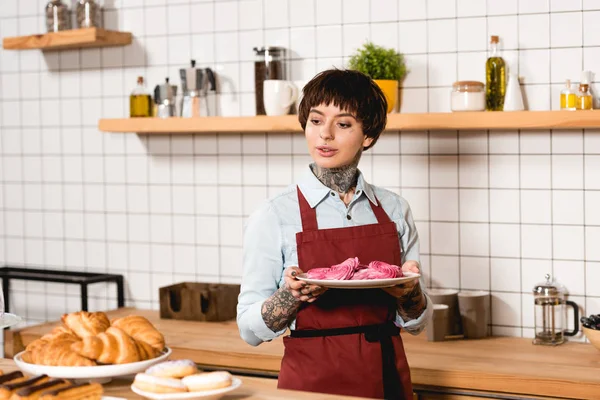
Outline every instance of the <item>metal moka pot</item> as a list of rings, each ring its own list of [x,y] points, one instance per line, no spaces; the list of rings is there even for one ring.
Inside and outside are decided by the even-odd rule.
[[[191,117],[210,116],[215,114],[215,110],[211,110],[207,98],[209,91],[216,92],[216,82],[214,72],[209,68],[195,68],[196,61],[191,59],[191,67],[180,69],[180,75],[182,87],[181,117]]]
[[[154,91],[154,101],[156,105],[156,116],[162,118],[166,118],[176,116],[176,106],[177,86],[169,84],[169,78],[165,78],[165,83],[160,85],[156,85]]]

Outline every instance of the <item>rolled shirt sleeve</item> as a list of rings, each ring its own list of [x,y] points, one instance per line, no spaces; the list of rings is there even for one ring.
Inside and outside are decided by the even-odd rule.
[[[242,283],[237,308],[237,322],[241,338],[251,345],[257,346],[263,342],[269,341],[283,334],[286,329],[274,333],[265,323],[262,316],[262,308],[263,302],[278,290],[283,272],[282,236],[279,220],[270,203],[267,203],[251,215],[247,221],[244,230],[243,262]]]
[[[402,251],[402,264],[409,260],[414,260],[420,263],[420,253],[418,232],[417,231],[409,204],[405,199],[400,198],[401,214],[398,224]],[[426,307],[420,316],[416,319],[405,322],[397,312],[396,317],[396,324],[411,334],[416,335],[423,331],[423,330],[432,317],[433,309],[429,296],[427,296],[423,277],[423,274],[420,279],[421,288],[426,298]]]

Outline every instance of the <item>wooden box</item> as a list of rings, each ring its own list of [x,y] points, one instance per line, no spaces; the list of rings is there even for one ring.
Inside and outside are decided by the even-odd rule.
[[[240,292],[240,285],[207,283],[184,282],[170,286],[159,288],[160,306],[160,317],[166,319],[190,320],[195,321],[225,321],[235,319],[236,315],[237,300]]]

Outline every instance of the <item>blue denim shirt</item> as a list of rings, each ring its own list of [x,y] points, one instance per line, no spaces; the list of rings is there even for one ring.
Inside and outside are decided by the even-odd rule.
[[[296,242],[296,233],[302,230],[302,226],[295,183],[281,193],[270,199],[250,216],[245,225],[244,232],[243,261],[243,275],[237,310],[237,321],[241,337],[248,343],[254,346],[282,335],[287,329],[276,332],[267,327],[262,317],[261,310],[263,302],[275,292],[284,283],[283,272],[286,267],[298,265]],[[321,183],[308,167],[307,173],[297,184],[311,207],[316,209],[317,220],[319,229],[338,228],[377,223],[377,221],[369,202],[380,202],[390,219],[395,222],[402,251],[402,264],[407,260],[419,261],[419,242],[418,235],[408,203],[402,197],[385,189],[368,184],[360,171],[353,199],[347,207],[336,193]],[[434,308],[427,297],[427,307],[419,318],[406,322],[397,314],[396,324],[408,332],[414,334],[420,333],[431,317]],[[289,329],[294,329],[296,321],[292,321]],[[421,279],[421,288],[425,291],[424,283]],[[351,220],[347,219],[347,214],[351,215]]]

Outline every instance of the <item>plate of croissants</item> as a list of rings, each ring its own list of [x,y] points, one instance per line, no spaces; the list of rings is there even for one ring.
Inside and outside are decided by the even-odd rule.
[[[88,312],[83,311],[62,315],[62,324],[47,334],[29,344],[24,351],[15,355],[14,360],[19,369],[26,373],[33,375],[45,374],[54,378],[96,380],[134,374],[168,358],[172,351],[165,344],[163,335],[145,317],[133,315],[115,319],[110,321],[106,314],[99,312]]]
[[[143,372],[136,375],[131,386],[133,392],[148,399],[155,400],[190,400],[194,399],[211,400],[219,399],[227,393],[240,387],[242,383],[240,379],[233,376],[227,371],[221,371],[205,372],[199,371],[195,363],[188,359],[180,359],[161,362],[150,367]]]

